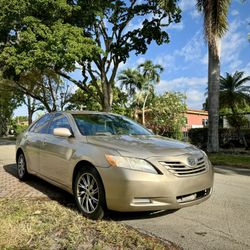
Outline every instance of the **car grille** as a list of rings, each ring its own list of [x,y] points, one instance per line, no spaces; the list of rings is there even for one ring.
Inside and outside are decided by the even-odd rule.
[[[208,170],[205,159],[204,157],[199,157],[195,166],[190,166],[185,164],[185,163],[177,161],[160,161],[160,164],[164,166],[168,171],[177,176],[189,176],[203,173],[207,171]]]

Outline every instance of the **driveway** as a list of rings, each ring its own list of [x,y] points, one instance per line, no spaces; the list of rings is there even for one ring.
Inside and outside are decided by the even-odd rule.
[[[65,192],[59,189],[36,177],[32,177],[26,182],[20,182],[17,176],[16,166],[15,161],[15,142],[0,139],[0,197],[15,198],[21,198],[44,199],[56,199],[61,201],[69,198],[69,195]]]
[[[120,221],[129,225],[177,244],[185,249],[225,249],[229,250],[242,249],[250,249],[250,169],[245,169],[222,167],[216,167],[214,190],[212,197],[207,201],[197,206],[182,209],[175,212],[168,212],[151,214],[143,213],[110,213],[110,219]],[[19,182],[16,177],[15,158],[14,160],[15,146],[10,143],[0,143],[0,197],[9,197],[45,199],[49,198],[61,201],[68,198],[66,193],[43,181],[34,177],[26,183]]]

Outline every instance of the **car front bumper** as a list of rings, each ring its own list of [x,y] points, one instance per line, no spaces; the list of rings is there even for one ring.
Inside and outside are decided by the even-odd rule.
[[[153,174],[131,170],[113,167],[107,168],[98,168],[99,172],[103,180],[106,196],[106,201],[108,209],[118,211],[152,211],[159,210],[178,209],[184,207],[198,204],[206,200],[211,196],[213,184],[213,170],[210,163],[206,172],[191,176],[178,177],[166,170],[162,170],[162,174]]]

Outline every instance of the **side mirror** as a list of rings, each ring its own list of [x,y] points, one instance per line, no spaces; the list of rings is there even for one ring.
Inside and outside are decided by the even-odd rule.
[[[147,130],[151,132],[153,135],[154,133],[152,129],[148,129],[147,127]]]
[[[64,137],[68,137],[72,136],[72,134],[68,128],[56,128],[54,129],[53,130],[53,135],[58,136]]]

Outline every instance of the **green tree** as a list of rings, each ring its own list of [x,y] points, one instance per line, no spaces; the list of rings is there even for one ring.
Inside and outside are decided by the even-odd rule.
[[[207,41],[208,45],[208,113],[209,117],[208,136],[208,141],[207,150],[210,152],[218,152],[219,148],[218,125],[219,127],[219,94],[220,72],[220,55],[221,39],[227,30],[228,26],[227,16],[230,0],[197,0],[197,6],[198,10],[202,12],[204,17],[204,29],[205,37]]]
[[[129,68],[122,71],[118,77],[118,79],[121,83],[121,87],[125,87],[126,90],[130,99],[130,105],[135,108],[137,107],[142,109],[142,124],[145,125],[145,112],[146,104],[148,100],[150,95],[154,97],[154,92],[156,84],[160,81],[160,74],[164,69],[158,64],[154,65],[151,60],[148,60],[138,66],[137,69],[133,69]]]
[[[150,107],[150,114],[149,112],[150,119],[147,120],[146,125],[158,134],[165,135],[170,135],[177,139],[182,139],[182,128],[186,125],[186,121],[185,112],[187,108],[185,102],[185,96],[182,94],[177,92],[171,93],[173,92],[167,92],[162,95],[155,97]]]
[[[25,73],[21,74],[18,80],[5,80],[4,85],[14,90],[17,89],[28,98],[24,98],[24,103],[28,108],[29,116],[29,120],[31,120],[32,115],[38,107],[39,111],[42,109],[41,105],[49,112],[55,111],[63,108],[68,102],[71,95],[69,85],[64,81],[60,77],[60,76],[53,71],[49,69],[41,71],[36,69],[37,70],[30,70]],[[38,102],[38,106],[34,104],[34,100],[32,105],[30,97]]]
[[[0,136],[8,134],[9,128],[10,122],[11,124],[11,118],[15,109],[22,104],[22,97],[21,93],[17,91],[13,91],[12,89],[4,88],[2,88],[1,82],[1,78],[0,80]]]
[[[154,65],[151,60],[148,60],[138,66],[138,69],[142,71],[141,72],[145,80],[144,79],[144,84],[142,85],[142,89],[145,94],[145,95],[142,108],[142,124],[145,125],[145,109],[148,98],[150,94],[150,93],[154,93],[154,91],[156,84],[160,82],[160,74],[163,70],[163,68],[162,66],[158,64]]]
[[[132,52],[137,55],[146,53],[149,44],[154,41],[158,44],[169,43],[169,37],[164,28],[172,22],[180,22],[180,9],[176,7],[176,0],[166,1],[164,7],[155,0],[110,1],[106,0],[101,1],[31,0],[3,0],[0,4],[0,43],[0,66],[4,72],[5,76],[19,77],[19,75],[32,69],[43,70],[48,67],[54,70],[60,75],[77,85],[81,89],[91,95],[92,85],[97,89],[96,98],[101,105],[103,110],[109,111],[113,102],[113,91],[118,68],[121,63],[126,61]],[[78,80],[69,73],[78,67],[82,70],[82,79]],[[132,24],[140,18],[141,26],[130,29]],[[96,83],[101,80],[101,87]]]
[[[249,80],[250,82],[250,76],[248,76],[244,77],[244,72],[239,72],[237,71],[233,74],[226,73],[225,77],[221,76],[220,79],[220,107],[223,108],[229,108],[233,114],[237,113],[237,110],[246,108],[246,107],[250,105],[250,86],[245,85]]]
[[[242,127],[247,124],[247,120],[240,112],[250,106],[250,86],[244,85],[250,80],[250,76],[244,77],[244,72],[239,72],[237,71],[233,74],[226,73],[226,77],[220,76],[220,108],[226,110],[231,110],[231,115],[229,112],[227,115],[227,119],[230,125],[238,130]]]

